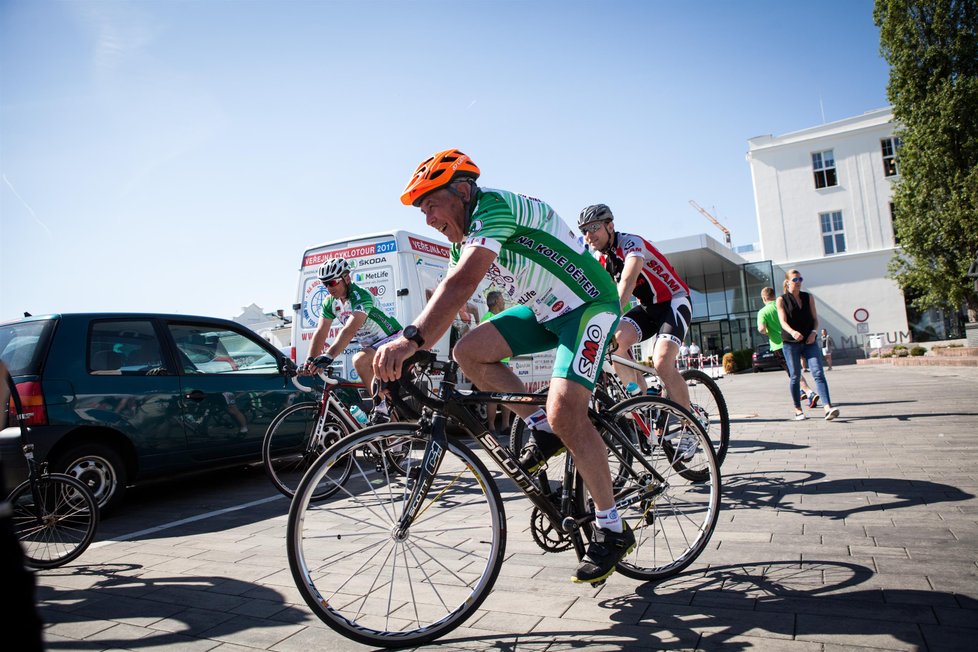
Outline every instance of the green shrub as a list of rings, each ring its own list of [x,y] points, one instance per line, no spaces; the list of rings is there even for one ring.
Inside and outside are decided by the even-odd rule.
[[[958,343],[953,343],[948,345],[948,348],[959,348],[964,347],[964,344]]]
[[[909,353],[908,349],[904,347],[905,348],[899,349],[894,348],[893,354],[898,357],[908,357]]]
[[[905,345],[901,344],[897,344],[892,347],[894,352],[902,350],[906,350],[909,348]]]
[[[893,357],[893,353],[889,352],[885,352],[879,357],[884,358],[891,358]]]
[[[916,357],[925,355],[926,351],[926,348],[919,346],[915,346],[910,349],[910,355]]]

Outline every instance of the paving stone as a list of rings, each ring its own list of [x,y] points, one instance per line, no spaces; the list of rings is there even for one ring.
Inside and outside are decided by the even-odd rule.
[[[645,584],[617,574],[597,590],[567,581],[577,563],[572,552],[545,555],[532,540],[528,527],[530,507],[506,478],[501,482],[508,519],[507,556],[494,590],[473,617],[442,640],[417,650],[534,650],[758,649],[839,652],[875,649],[973,649],[978,621],[978,439],[977,370],[956,370],[953,383],[936,368],[855,367],[838,365],[828,378],[834,395],[847,397],[842,418],[829,424],[815,418],[799,424],[786,420],[784,374],[738,374],[719,381],[732,414],[757,416],[734,419],[730,452],[723,468],[723,501],[715,534],[701,557],[677,576]],[[286,499],[126,539],[131,533],[227,507],[276,495],[260,471],[197,491],[191,503],[172,500],[134,489],[118,515],[101,523],[96,543],[73,565],[37,573],[39,606],[46,621],[45,637],[51,650],[139,649],[306,652],[311,649],[370,650],[337,634],[310,612],[290,575],[285,545]]]

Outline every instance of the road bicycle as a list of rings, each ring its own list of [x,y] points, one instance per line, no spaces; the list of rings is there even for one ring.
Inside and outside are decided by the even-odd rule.
[[[275,489],[291,499],[303,475],[311,465],[327,448],[341,439],[366,427],[352,413],[353,406],[339,399],[335,390],[343,380],[335,376],[333,367],[327,367],[325,372],[317,371],[324,388],[318,400],[301,402],[287,407],[274,417],[266,431],[262,444],[262,464]],[[393,472],[403,474],[403,455],[391,444],[383,452],[378,448],[361,450],[362,455],[373,464],[389,466]],[[334,468],[331,477],[334,482],[324,486],[321,492],[314,497],[318,500],[327,497],[346,481],[352,469],[353,461],[350,457]],[[283,366],[283,373],[300,392],[312,394],[317,390],[301,384],[297,378],[298,370],[294,364]],[[399,418],[395,412],[391,418]]]
[[[24,424],[33,414],[24,412],[15,384],[9,374],[5,374],[14,408],[5,406],[10,416],[18,422],[21,432],[22,450],[27,462],[28,477],[6,497],[12,508],[12,522],[15,533],[23,548],[26,564],[32,568],[43,569],[57,568],[74,560],[84,553],[94,539],[99,519],[98,505],[89,487],[71,475],[48,473],[46,462],[39,464],[34,457],[34,445],[29,442],[29,427]]]
[[[686,382],[690,398],[691,410],[704,427],[713,446],[718,463],[722,465],[728,450],[730,437],[730,419],[727,405],[721,390],[716,381],[710,375],[699,369],[686,368],[679,372]],[[653,368],[642,365],[628,358],[615,354],[610,354],[612,361],[648,375],[649,391],[655,395],[662,395],[664,390],[660,379]],[[602,376],[604,384],[613,400],[619,400],[629,395],[617,374],[607,373]]]
[[[445,635],[474,613],[491,591],[505,556],[507,528],[501,491],[485,463],[490,459],[532,504],[531,529],[538,545],[551,552],[572,549],[581,559],[594,524],[593,504],[570,455],[555,457],[531,476],[510,449],[500,446],[473,408],[488,401],[509,405],[543,405],[545,395],[468,391],[456,389],[457,363],[436,361],[430,353],[422,352],[407,362],[443,374],[435,396],[426,395],[408,382],[388,385],[395,406],[410,394],[424,407],[418,423],[391,423],[369,427],[335,443],[308,469],[291,503],[287,529],[287,551],[292,578],[312,612],[341,635],[365,644],[392,647],[420,645]],[[692,413],[661,397],[639,396],[610,407],[588,411],[616,463],[615,504],[622,517],[636,533],[636,547],[616,567],[622,575],[641,580],[656,580],[675,575],[694,561],[707,545],[716,523],[720,502],[720,472],[704,430]],[[358,452],[375,446],[384,450],[390,441],[406,443],[405,475],[395,475],[386,468],[362,463]],[[668,458],[651,434],[655,427],[693,435],[699,440],[694,459]],[[353,459],[353,473],[327,500],[316,500],[325,485],[335,485],[332,468],[345,465]],[[707,471],[708,481],[692,483],[679,473],[689,467]],[[477,454],[456,431],[478,443],[482,454]],[[546,470],[559,464],[562,470],[549,480]],[[639,436],[648,444],[643,449],[633,443]],[[458,428],[445,428],[451,420]]]

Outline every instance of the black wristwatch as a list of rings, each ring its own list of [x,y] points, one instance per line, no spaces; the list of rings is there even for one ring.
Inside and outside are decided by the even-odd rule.
[[[402,332],[402,336],[406,339],[412,341],[417,344],[419,348],[424,346],[425,341],[421,335],[418,328],[413,324],[405,327]]]

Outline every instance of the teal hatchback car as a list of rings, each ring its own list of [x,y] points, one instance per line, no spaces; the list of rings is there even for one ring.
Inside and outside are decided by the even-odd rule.
[[[90,486],[104,511],[118,504],[130,484],[206,469],[259,462],[263,435],[271,419],[288,404],[308,399],[283,379],[282,366],[289,363],[279,350],[250,330],[229,320],[184,315],[99,313],[36,316],[0,325],[0,357],[8,366],[24,404],[37,460],[48,462],[50,471],[72,474]],[[27,475],[17,427],[8,427],[0,433],[0,458],[7,483],[13,486]]]

